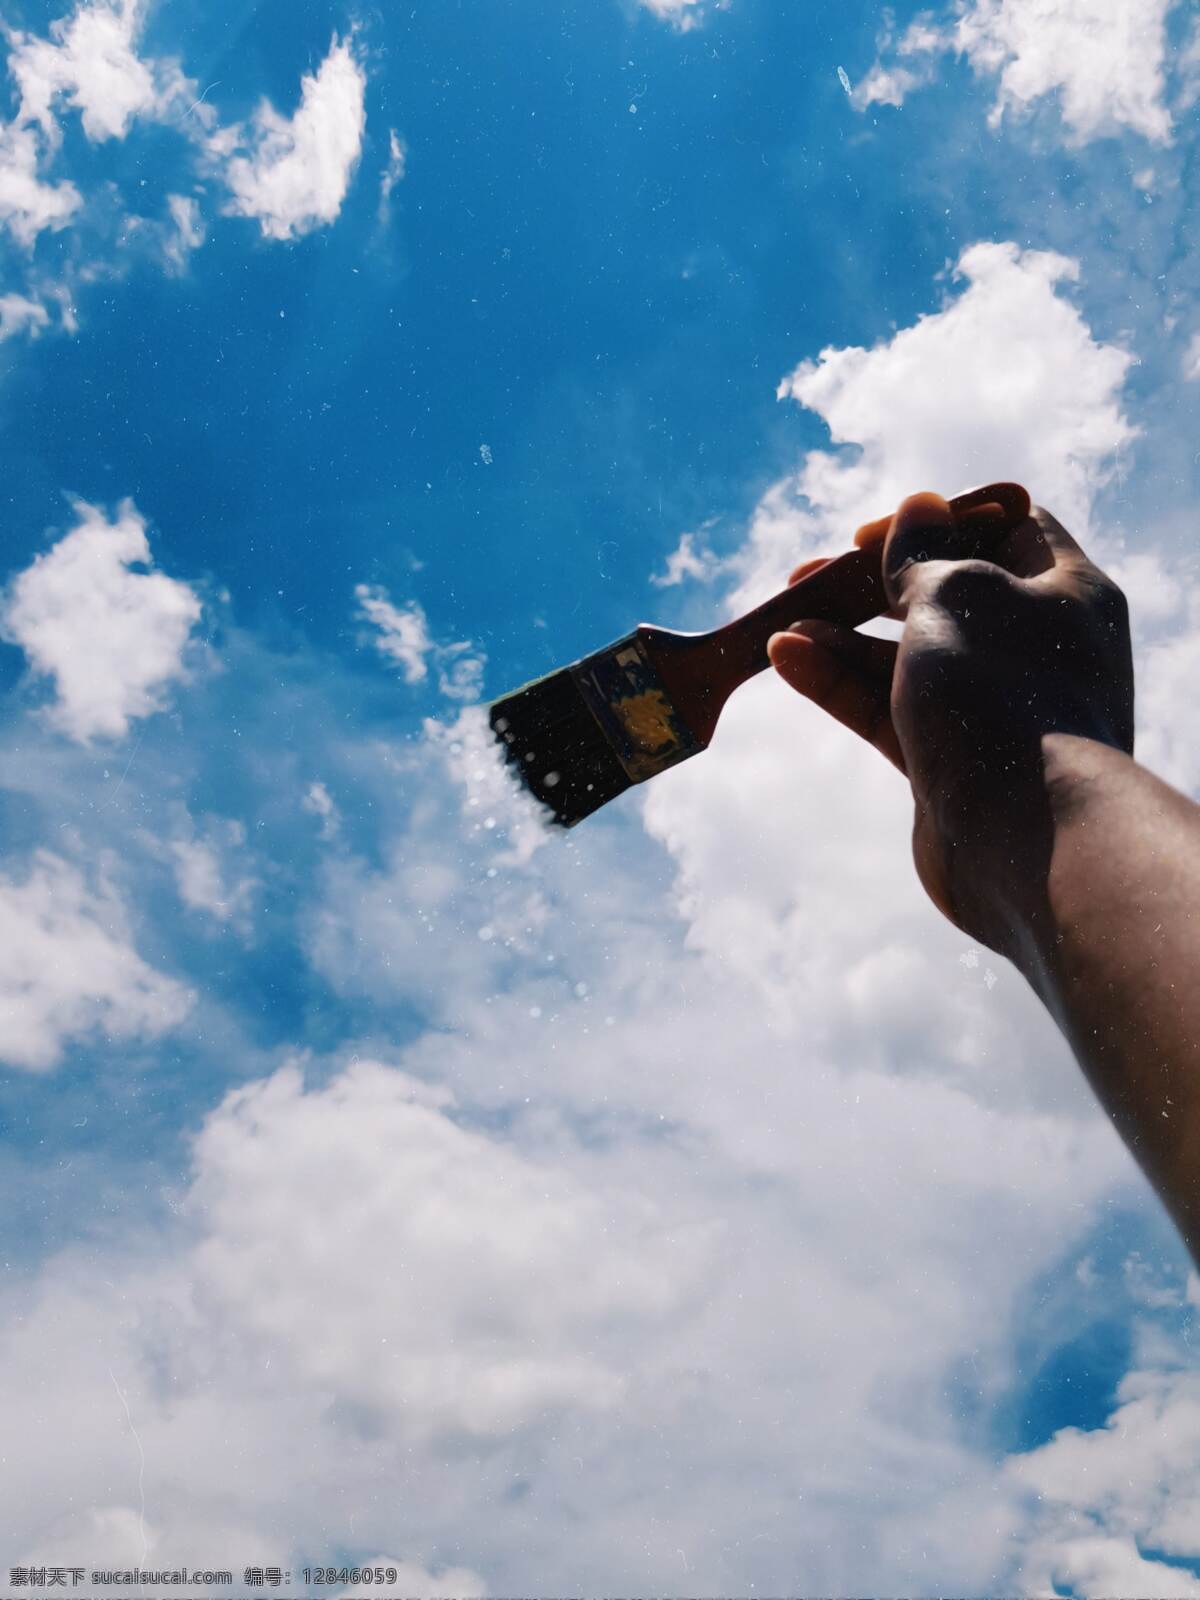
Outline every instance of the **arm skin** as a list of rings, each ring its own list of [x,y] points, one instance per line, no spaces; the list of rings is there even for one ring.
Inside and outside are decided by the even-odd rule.
[[[898,644],[827,623],[802,621],[770,640],[770,658],[782,679],[870,742],[908,777],[914,794],[913,855],[921,881],[939,909],[966,933],[1014,961],[1054,1016],[1108,1114],[1164,1202],[1198,1265],[1200,1253],[1200,809],[1133,760],[1133,675],[1125,598],[1054,519],[1040,508],[1000,546],[994,561],[961,559],[965,540],[945,500],[921,494],[905,501],[894,518],[858,530],[858,545],[879,548],[893,616],[906,624]],[[809,562],[792,574],[793,582],[821,563]]]

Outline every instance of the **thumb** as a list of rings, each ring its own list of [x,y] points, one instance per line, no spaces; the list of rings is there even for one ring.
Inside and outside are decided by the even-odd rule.
[[[911,597],[912,585],[922,563],[958,559],[964,555],[963,538],[949,503],[934,493],[920,493],[907,498],[895,513],[886,536],[882,560],[884,587],[893,608],[904,608]]]

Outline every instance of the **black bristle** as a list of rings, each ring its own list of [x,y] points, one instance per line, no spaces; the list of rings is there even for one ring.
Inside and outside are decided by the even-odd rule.
[[[567,828],[575,824],[629,788],[632,783],[583,697],[568,668],[528,684],[490,705],[489,721],[526,788],[551,810],[555,822]]]

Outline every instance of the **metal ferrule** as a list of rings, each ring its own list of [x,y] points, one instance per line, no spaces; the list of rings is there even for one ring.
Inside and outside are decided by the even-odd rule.
[[[569,668],[584,700],[632,783],[638,783],[654,776],[704,748],[678,712],[667,693],[637,632]]]

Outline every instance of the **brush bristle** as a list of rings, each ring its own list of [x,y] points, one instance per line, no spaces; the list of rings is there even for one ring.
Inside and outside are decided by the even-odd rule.
[[[631,781],[588,706],[568,668],[526,685],[491,705],[488,718],[511,763],[529,791],[551,810],[555,823],[569,828],[632,786]]]

